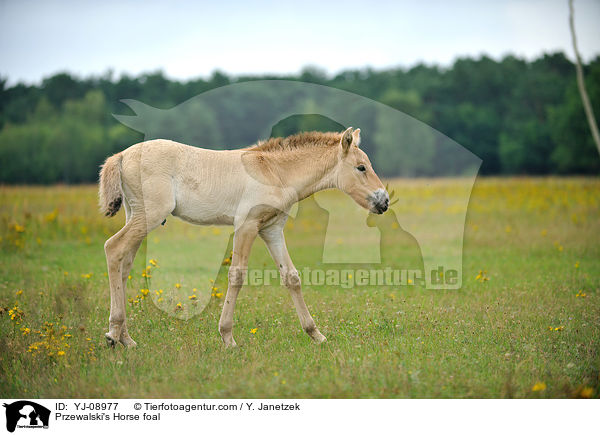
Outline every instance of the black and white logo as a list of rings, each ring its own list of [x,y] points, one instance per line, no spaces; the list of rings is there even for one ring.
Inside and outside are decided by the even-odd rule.
[[[41,428],[48,428],[50,415],[51,411],[43,406],[31,401],[22,400],[7,404],[2,404],[6,409],[6,427],[9,432],[14,432],[16,428],[26,428],[30,429]]]

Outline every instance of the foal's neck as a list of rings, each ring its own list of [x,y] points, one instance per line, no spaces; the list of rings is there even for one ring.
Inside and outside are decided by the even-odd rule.
[[[290,172],[291,187],[296,189],[300,201],[301,200],[319,191],[336,187],[337,183],[335,170],[337,162],[337,149],[326,149],[321,152],[318,150],[303,150],[293,154],[297,154],[291,162],[294,168]]]

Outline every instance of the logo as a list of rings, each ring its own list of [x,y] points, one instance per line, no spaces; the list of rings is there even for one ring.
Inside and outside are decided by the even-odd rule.
[[[6,427],[9,432],[14,432],[16,428],[41,428],[48,429],[50,414],[51,411],[43,406],[31,401],[22,400],[14,402],[11,404],[2,404],[6,409]]]
[[[381,177],[400,177],[397,183],[402,189],[383,215],[369,215],[347,195],[333,197],[330,192],[318,192],[284,212],[289,216],[286,234],[300,237],[310,232],[314,248],[298,266],[298,270],[311,269],[301,277],[303,282],[324,285],[352,288],[356,285],[422,285],[428,289],[459,289],[462,285],[463,232],[472,188],[482,160],[465,148],[419,120],[383,104],[342,90],[309,83],[281,80],[258,80],[232,84],[207,91],[169,109],[158,109],[136,100],[122,100],[135,115],[113,115],[124,125],[143,133],[145,140],[168,139],[206,149],[237,149],[267,138],[284,137],[304,131],[342,131],[352,125],[361,128],[361,149],[369,155]],[[233,249],[233,233],[220,227],[202,228],[198,233],[197,251],[178,249],[182,241],[176,227],[165,221],[141,248],[146,259],[158,259],[163,267],[154,274],[143,272],[146,279],[145,293],[159,309],[185,321],[201,312],[214,297],[222,297],[227,285],[227,276]],[[438,188],[431,177],[453,179],[452,189],[443,192],[444,202],[432,193]],[[260,285],[278,274],[277,266],[267,269],[266,263],[258,280],[247,274],[250,285]],[[240,166],[258,183],[269,185],[269,181],[241,156]],[[153,183],[142,183],[142,199],[154,196]],[[284,194],[300,199],[302,195],[291,186]],[[415,196],[415,186],[425,191],[426,195]],[[160,253],[174,251],[168,260]],[[187,282],[179,283],[185,272]]]

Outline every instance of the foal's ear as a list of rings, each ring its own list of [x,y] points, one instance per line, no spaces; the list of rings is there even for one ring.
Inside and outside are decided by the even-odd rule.
[[[358,128],[352,132],[353,141],[352,143],[359,148],[361,140],[360,133],[360,128]]]
[[[348,127],[344,132],[340,141],[340,144],[344,152],[347,152],[350,147],[352,144],[354,139],[352,131],[352,127]]]

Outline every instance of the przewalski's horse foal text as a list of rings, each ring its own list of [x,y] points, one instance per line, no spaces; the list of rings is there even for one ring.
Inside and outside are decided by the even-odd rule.
[[[101,210],[108,216],[114,216],[123,204],[126,215],[126,225],[105,243],[111,299],[109,330],[105,335],[109,345],[119,342],[128,347],[136,344],[127,331],[125,300],[126,281],[136,253],[146,235],[164,221],[170,214],[192,223],[203,225],[234,225],[233,255],[228,274],[228,287],[219,324],[219,331],[226,346],[236,346],[232,333],[234,307],[247,270],[248,257],[255,238],[261,236],[280,271],[282,281],[289,289],[302,327],[314,341],[321,342],[326,339],[319,331],[304,302],[299,275],[287,251],[283,231],[288,213],[293,204],[322,189],[337,188],[351,196],[361,206],[379,215],[388,209],[389,197],[382,183],[373,170],[367,155],[359,149],[360,131],[349,128],[343,133],[307,132],[284,138],[273,138],[246,149],[220,151],[206,150],[166,140],[153,140],[137,144],[108,158],[101,169],[99,195]]]

